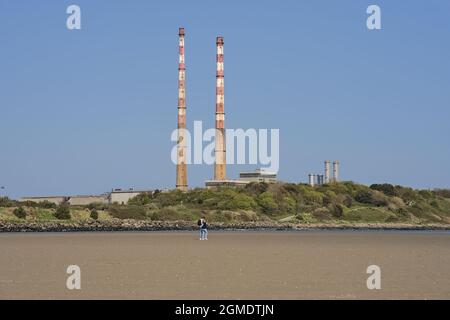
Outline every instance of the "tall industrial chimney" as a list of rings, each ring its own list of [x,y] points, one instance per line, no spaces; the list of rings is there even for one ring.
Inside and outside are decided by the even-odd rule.
[[[325,181],[323,181],[327,184],[330,183],[330,162],[331,161],[327,160],[325,162],[325,170],[324,174],[325,178],[324,176]]]
[[[215,135],[215,163],[214,180],[226,180],[226,154],[225,131],[224,94],[224,57],[223,48],[224,42],[223,37],[217,37],[216,42],[217,51],[216,60],[216,112],[215,117],[216,121],[215,126],[216,126]]]
[[[339,182],[339,161],[334,161],[333,164],[333,182]]]
[[[179,57],[178,80],[178,130],[177,153],[177,165],[176,188],[182,191],[187,191],[188,186],[187,179],[186,150],[186,115],[185,92],[185,61],[184,44],[185,32],[184,28],[179,28]]]

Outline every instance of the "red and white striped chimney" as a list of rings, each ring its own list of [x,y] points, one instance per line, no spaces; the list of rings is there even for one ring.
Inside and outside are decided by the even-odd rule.
[[[216,110],[215,119],[216,117],[215,126],[216,127],[215,134],[215,163],[214,180],[226,180],[226,153],[225,130],[224,96],[224,54],[223,49],[224,41],[223,37],[217,37],[216,44],[217,49],[216,62]]]
[[[176,184],[176,188],[183,191],[186,191],[188,187],[187,180],[186,149],[186,138],[185,134],[186,126],[186,115],[185,92],[185,59],[184,44],[185,32],[184,28],[179,28],[179,57],[178,80],[178,130],[177,153],[177,161]]]

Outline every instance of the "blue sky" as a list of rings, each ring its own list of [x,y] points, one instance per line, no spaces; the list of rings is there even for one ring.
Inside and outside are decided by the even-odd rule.
[[[421,188],[450,187],[450,42],[450,2],[445,0],[395,1],[205,1],[104,1],[100,0],[44,1],[0,0],[0,181],[9,196],[102,193],[114,187],[169,188],[175,184],[175,167],[170,160],[170,134],[176,126],[177,110],[177,94],[178,26],[186,27],[186,46],[188,127],[192,128],[194,120],[203,120],[205,128],[214,126],[215,90],[215,37],[221,34],[225,39],[225,96],[226,126],[230,128],[280,128],[280,179],[293,182],[306,181],[308,172],[321,173],[324,159],[341,160],[341,178],[367,184],[387,182]],[[213,167],[204,165],[189,166],[189,186],[202,186],[204,180],[212,177]],[[382,11],[382,31],[369,31],[366,27],[366,9],[369,4],[378,4]],[[71,4],[80,5],[82,13],[82,30],[69,31],[66,27],[66,8]],[[228,167],[228,176],[235,179],[241,171],[254,167],[236,165]]]

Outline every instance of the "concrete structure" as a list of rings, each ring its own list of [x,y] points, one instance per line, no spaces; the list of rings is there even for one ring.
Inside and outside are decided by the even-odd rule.
[[[128,203],[129,200],[133,198],[142,193],[153,193],[153,190],[135,190],[131,188],[131,189],[127,190],[117,189],[113,189],[109,194],[108,199],[108,203],[113,204],[119,204],[123,205]]]
[[[178,79],[178,129],[177,152],[176,186],[176,188],[183,191],[187,191],[188,185],[187,179],[186,144],[186,115],[185,92],[185,64],[184,43],[185,33],[184,28],[179,28],[179,56]]]
[[[245,187],[251,181],[237,180],[208,180],[204,182],[207,189],[215,188],[220,187]]]
[[[226,180],[226,153],[225,130],[224,96],[224,54],[223,49],[224,41],[223,37],[217,37],[216,42],[216,95],[215,132],[215,159],[214,180]]]
[[[258,169],[252,172],[241,172],[240,175],[240,181],[256,182],[260,182],[273,183],[277,181],[277,174],[274,172],[267,171],[263,169]]]
[[[46,196],[48,197],[43,196],[40,196],[36,197],[23,197],[19,199],[20,202],[24,202],[28,201],[37,203],[41,203],[45,201],[46,201],[59,205],[65,202],[67,202],[70,197],[64,196]]]
[[[324,184],[324,175],[317,175],[317,185],[321,186],[322,185]]]
[[[308,177],[309,185],[313,187],[314,187],[315,183],[315,176],[313,174],[309,174]]]
[[[82,195],[76,196],[72,196],[66,201],[71,205],[90,205],[88,204],[98,203],[105,204],[109,202],[108,198],[108,194],[103,194],[105,195],[89,195],[84,196]]]
[[[324,183],[328,184],[329,183],[331,182],[330,177],[330,161],[328,160],[325,161],[324,179]]]
[[[153,190],[135,190],[131,188],[127,190],[117,189],[113,189],[110,193],[106,193],[101,195],[87,195],[65,196],[32,197],[26,197],[20,198],[20,201],[30,201],[38,203],[46,201],[59,205],[63,203],[67,203],[71,205],[87,205],[96,203],[111,204],[126,204],[129,200],[142,193],[153,193]]]
[[[18,200],[22,202],[29,201],[37,203],[41,203],[47,201],[59,205],[63,203],[67,203],[71,205],[86,205],[94,203],[108,203],[108,193],[103,195],[87,195],[65,196],[52,196],[44,197],[46,196],[40,197],[23,197]]]
[[[339,161],[334,161],[333,164],[333,182],[339,182]]]

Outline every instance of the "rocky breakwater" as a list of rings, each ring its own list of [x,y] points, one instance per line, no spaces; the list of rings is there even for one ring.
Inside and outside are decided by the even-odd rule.
[[[58,221],[38,222],[30,221],[22,222],[0,221],[0,232],[89,232],[112,231],[134,231],[183,230],[195,229],[192,222],[173,222],[155,221],[133,220],[111,220],[109,221]]]
[[[197,231],[198,227],[195,222],[189,221],[161,221],[139,220],[127,220],[113,219],[115,220],[99,221],[88,220],[84,221],[48,221],[44,222],[30,221],[0,221],[0,232],[95,232],[128,231]],[[256,221],[252,222],[216,222],[210,223],[209,230],[231,230],[238,231],[243,230],[265,231],[314,230],[425,230],[450,230],[450,225],[446,224],[397,224],[375,223],[351,223],[309,224],[301,224],[271,221]]]
[[[160,221],[138,220],[124,220],[114,219],[116,220],[98,221],[48,221],[44,222],[28,221],[0,221],[0,232],[90,232],[113,231],[195,231],[199,229],[195,222],[187,221]],[[296,228],[295,225],[273,222],[238,222],[234,223],[210,223],[210,230],[263,230],[267,229],[274,230],[283,230]]]

